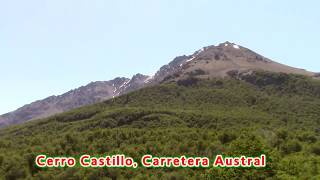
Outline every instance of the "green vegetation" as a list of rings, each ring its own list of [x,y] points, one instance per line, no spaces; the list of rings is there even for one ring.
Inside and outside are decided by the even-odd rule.
[[[245,179],[320,179],[320,82],[303,76],[267,73],[259,73],[240,77],[243,80],[225,79],[200,80],[192,78],[174,83],[174,82],[146,88],[105,102],[81,108],[45,119],[26,123],[0,130],[0,179],[175,179],[233,179],[237,177]],[[100,155],[117,154],[122,153],[132,157],[137,161],[145,154],[151,154],[155,156],[207,156],[212,160],[218,154],[229,156],[258,156],[263,153],[268,157],[268,168],[256,169],[213,168],[205,169],[183,169],[179,168],[151,169],[140,167],[136,169],[87,169],[81,168],[41,169],[34,166],[34,157],[41,153],[53,156],[59,156],[68,155],[77,157],[83,154]]]

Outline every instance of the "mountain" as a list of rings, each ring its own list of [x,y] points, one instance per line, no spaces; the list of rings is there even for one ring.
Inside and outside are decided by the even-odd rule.
[[[291,74],[258,71],[254,71],[227,78],[194,78],[198,75],[189,75],[183,79],[166,80],[162,83],[147,87],[95,104],[82,107],[46,118],[0,129],[0,179],[153,179],[293,179],[320,179],[320,81],[307,76]],[[184,155],[188,157],[207,157],[213,162],[215,156],[221,154],[227,157],[257,157],[264,153],[267,158],[267,167],[263,168],[160,168],[145,168],[140,165],[137,169],[129,168],[81,168],[77,166],[70,168],[40,168],[34,165],[35,157],[40,154],[44,154],[51,157],[74,157],[78,160],[79,155],[87,154],[97,157],[108,155],[123,154],[139,162],[143,155],[150,154],[156,157],[178,157]],[[135,78],[143,81],[144,77],[140,75]]]
[[[176,70],[170,70],[171,74],[166,74],[173,76],[170,78],[178,79],[182,79],[189,76],[197,76],[201,78],[224,77],[232,75],[235,73],[249,73],[253,71],[260,71],[279,72],[291,74],[298,74],[308,76],[316,76],[316,74],[305,70],[291,67],[278,63],[256,53],[246,48],[236,44],[227,42],[215,46],[211,46],[205,47],[200,50],[196,52],[192,55],[187,57],[181,57],[180,65],[175,64],[174,68],[172,68]]]
[[[183,79],[191,77],[189,76],[207,79],[218,77],[224,77],[237,76],[240,74],[247,74],[256,71],[283,72],[281,73],[297,74],[314,77],[319,77],[319,75],[305,70],[291,67],[275,62],[244,47],[230,42],[226,42],[218,45],[205,47],[188,56],[185,55],[176,57],[174,60],[160,68],[153,76],[148,76],[140,74],[135,75],[131,79],[125,78],[119,78],[109,81],[94,82],[87,85],[71,91],[59,96],[52,96],[42,100],[24,106],[14,111],[0,116],[0,127],[12,124],[16,124],[35,119],[47,117],[52,115],[70,110],[75,108],[113,98],[144,87],[152,85],[156,85],[165,81],[177,81]]]
[[[161,68],[154,76],[136,75],[131,78],[117,78],[111,81],[101,82],[94,82],[60,96],[54,96],[27,106],[20,112],[25,112],[29,115],[37,111],[40,118],[46,109],[50,110],[59,107],[64,107],[71,110],[48,117],[0,129],[0,179],[320,179],[320,82],[318,74],[280,64],[239,45],[227,42],[216,46],[208,46],[189,56],[180,56]],[[34,165],[35,157],[40,154],[45,154],[51,157],[78,157],[83,154],[98,156],[124,154],[139,163],[143,155],[150,154],[156,157],[174,157],[184,155],[188,157],[207,157],[212,161],[217,154],[229,157],[257,157],[265,153],[268,165],[264,168],[172,168],[145,168],[140,165],[137,169],[127,168],[82,168],[78,166],[71,168],[40,168]]]
[[[99,102],[130,92],[139,88],[144,81],[150,77],[139,74],[137,74],[130,79],[126,78],[116,78],[112,80],[108,81],[101,81],[93,82],[81,87],[58,96],[52,96],[32,103],[24,106],[20,108],[13,112],[8,113],[0,116],[0,127],[12,124],[16,124],[24,122],[29,120],[47,117],[55,114],[63,112],[86,105],[95,103]]]

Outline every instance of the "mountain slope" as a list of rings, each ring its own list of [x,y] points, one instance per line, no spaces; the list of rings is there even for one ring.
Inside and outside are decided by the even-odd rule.
[[[320,81],[304,76],[281,73],[259,72],[253,72],[249,74],[240,74],[235,78],[214,78],[210,80],[192,77],[158,85],[148,87],[96,104],[80,108],[44,119],[30,122],[0,130],[0,178],[14,179],[35,177],[39,179],[99,179],[103,178],[116,179],[227,179],[318,179],[320,175],[318,166],[320,162],[320,143],[319,139],[320,125]],[[44,153],[51,156],[62,156],[66,154],[74,156],[81,154],[101,155],[118,153],[122,153],[132,157],[137,161],[145,154],[151,154],[155,156],[207,156],[211,159],[218,154],[229,156],[257,156],[263,153],[268,157],[268,167],[260,169],[234,169],[222,168],[218,169],[176,168],[140,168],[136,170],[126,169],[100,169],[66,168],[40,169],[32,165],[35,155]]]
[[[295,68],[280,64],[262,56],[244,47],[229,42],[225,42],[217,46],[211,46],[205,47],[188,56],[185,55],[177,57],[168,64],[160,68],[155,75],[149,77],[141,74],[137,74],[130,79],[124,78],[119,78],[109,81],[97,82],[91,83],[86,86],[82,87],[59,96],[53,96],[27,105],[13,112],[0,116],[0,127],[23,122],[34,119],[46,117],[82,106],[91,104],[112,98],[151,85],[156,85],[164,81],[173,80],[175,81],[187,78],[191,76],[196,76],[202,78],[226,77],[246,73],[250,73],[257,70],[264,71],[289,73],[315,77],[320,75],[301,69]]]
[[[42,100],[34,102],[28,105],[22,107],[13,112],[5,114],[0,117],[0,127],[12,124],[16,124],[24,122],[29,120],[47,117],[52,115],[70,110],[79,107],[103,101],[140,88],[140,84],[145,81],[149,77],[140,74],[136,74],[131,80],[127,78],[117,78],[113,80],[109,81],[101,81],[93,82],[87,85],[68,92],[59,96],[52,96]]]

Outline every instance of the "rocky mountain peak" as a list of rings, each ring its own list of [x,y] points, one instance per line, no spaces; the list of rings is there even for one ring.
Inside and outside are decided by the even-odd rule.
[[[234,43],[227,41],[223,43],[221,43],[217,46],[216,47],[233,48],[236,49],[240,49],[241,46],[238,45]],[[214,47],[216,46],[212,46]]]
[[[208,46],[201,49],[196,52],[187,58],[181,66],[182,68],[178,69],[179,73],[179,76],[173,76],[179,79],[191,76],[196,76],[201,78],[220,77],[224,77],[229,76],[227,72],[233,72],[237,71],[241,72],[254,71],[266,71],[299,74],[310,76],[314,76],[315,74],[302,69],[295,68],[284,65],[271,60],[249,49],[244,47],[237,44],[227,41],[216,46]]]

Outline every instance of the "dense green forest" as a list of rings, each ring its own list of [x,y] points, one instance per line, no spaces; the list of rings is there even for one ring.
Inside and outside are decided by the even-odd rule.
[[[232,78],[220,79],[202,79],[190,78],[176,82],[167,82],[160,85],[145,88],[111,100],[77,109],[45,119],[33,121],[20,125],[0,129],[0,179],[170,179],[174,180],[185,179],[320,179],[320,81],[297,75],[258,72],[250,75]],[[258,156],[263,153],[268,156],[268,164],[266,168],[257,169],[249,168],[167,168],[157,169],[140,167],[136,169],[75,168],[52,168],[42,169],[34,166],[34,158],[39,154],[46,154],[52,156],[60,156],[67,155],[76,157],[86,153],[94,155],[125,154],[132,157],[137,161],[145,154],[151,154],[155,156],[206,156],[212,159],[219,154],[230,156]]]

